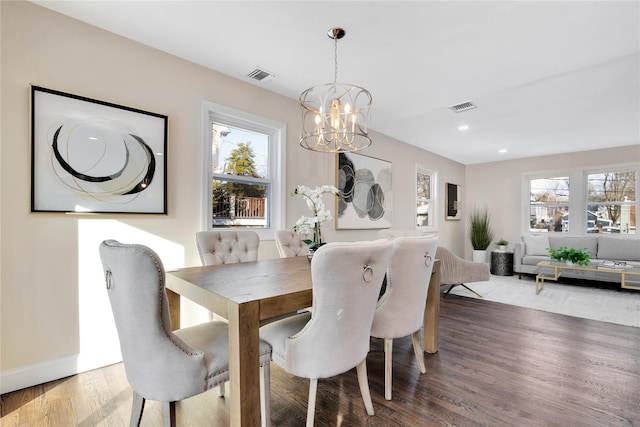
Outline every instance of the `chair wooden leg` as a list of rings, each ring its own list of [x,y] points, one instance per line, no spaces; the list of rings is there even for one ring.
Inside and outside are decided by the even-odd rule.
[[[261,381],[261,393],[262,427],[271,427],[270,400],[270,366],[268,363],[261,367],[262,372]]]
[[[366,359],[356,366],[359,386],[367,413],[371,416],[374,416],[374,411],[370,393],[367,374],[366,363]]]
[[[426,373],[426,368],[424,362],[424,356],[423,351],[421,343],[420,329],[412,334],[412,339],[414,351],[420,372],[422,373]]]
[[[140,424],[145,403],[145,399],[140,395],[134,391],[133,394],[133,402],[130,421],[130,427],[138,427]]]
[[[392,400],[392,357],[393,339],[385,338],[384,341],[385,365],[385,400]]]
[[[314,419],[316,399],[318,379],[310,379],[309,396],[307,412],[307,416],[306,427],[313,427],[314,423]]]
[[[176,402],[172,400],[172,402],[162,402],[163,414],[163,423],[164,427],[176,427],[176,412],[175,408]]]

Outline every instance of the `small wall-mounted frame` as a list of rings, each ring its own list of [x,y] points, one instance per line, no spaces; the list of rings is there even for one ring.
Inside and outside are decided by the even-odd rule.
[[[167,162],[167,116],[157,114],[40,87],[31,86],[32,128],[32,167],[31,212],[123,213],[167,214],[167,182],[166,178]]]
[[[462,187],[463,186],[451,183],[446,183],[445,188],[446,197],[445,212],[445,220],[460,220],[462,217]]]
[[[436,206],[437,172],[420,165],[416,165],[416,229],[427,231],[431,231],[436,230],[437,225],[436,214]]]

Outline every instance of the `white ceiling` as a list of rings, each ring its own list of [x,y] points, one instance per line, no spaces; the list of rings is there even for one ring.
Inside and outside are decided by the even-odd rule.
[[[640,144],[640,2],[632,1],[280,1],[32,1],[37,4],[296,100],[304,88],[333,81],[333,41],[326,36],[327,29],[338,26],[347,30],[347,36],[338,42],[338,81],[366,87],[374,96],[370,128],[464,164],[471,164],[585,150]],[[258,66],[278,76],[265,84],[253,81],[246,76]],[[461,113],[453,113],[448,106],[471,100],[479,108]],[[462,123],[471,126],[465,133],[457,129]]]

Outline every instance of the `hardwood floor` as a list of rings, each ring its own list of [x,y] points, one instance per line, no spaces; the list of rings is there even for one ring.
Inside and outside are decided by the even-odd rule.
[[[367,416],[360,396],[355,371],[319,382],[315,426],[640,426],[640,329],[570,317],[486,301],[448,295],[443,297],[441,307],[440,352],[425,355],[426,375],[419,375],[409,338],[394,341],[394,385],[392,402],[384,399],[384,360],[381,341],[372,340],[372,351],[367,360],[371,392],[376,413],[372,418]],[[121,363],[93,371],[7,394],[1,396],[1,426],[128,426],[132,397]],[[302,427],[305,419],[309,381],[291,376],[272,364],[272,425]],[[228,401],[219,397],[216,389],[177,404],[177,418],[179,426],[229,426]],[[162,426],[160,404],[147,401],[142,426]]]

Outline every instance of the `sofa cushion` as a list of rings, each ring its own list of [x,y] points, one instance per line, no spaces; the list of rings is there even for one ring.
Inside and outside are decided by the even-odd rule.
[[[525,255],[549,255],[547,249],[549,246],[549,237],[547,233],[542,233],[538,234],[528,234],[524,235],[522,239],[525,245]]]
[[[640,239],[624,236],[615,236],[599,235],[597,259],[609,260],[640,261]]]
[[[548,256],[536,255],[527,255],[522,258],[521,264],[526,265],[535,266],[539,263],[545,261],[550,261],[550,257]]]
[[[549,235],[549,243],[551,248],[555,250],[559,249],[559,247],[564,246],[568,248],[579,249],[586,249],[591,258],[596,258],[598,253],[598,236],[570,236],[562,235],[562,233],[557,233],[560,235]]]

